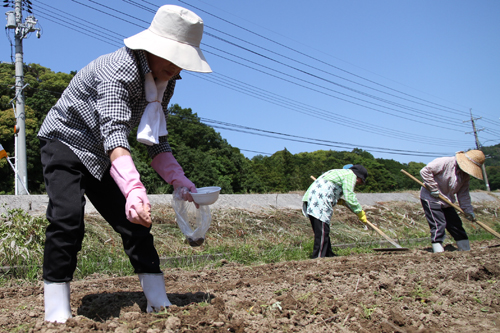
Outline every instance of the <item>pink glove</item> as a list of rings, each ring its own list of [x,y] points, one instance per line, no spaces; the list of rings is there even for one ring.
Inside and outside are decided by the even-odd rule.
[[[168,183],[174,186],[174,189],[181,187],[186,187],[189,191],[183,192],[182,198],[187,201],[192,202],[193,200],[189,192],[193,193],[197,193],[195,185],[185,176],[182,168],[176,160],[171,152],[164,152],[155,156],[152,161],[151,165],[156,172]]]
[[[126,199],[126,215],[128,220],[133,223],[142,225],[149,228],[152,224],[150,214],[151,206],[147,196],[146,189],[140,180],[140,176],[134,165],[132,158],[128,155],[117,157],[112,163],[110,173]]]

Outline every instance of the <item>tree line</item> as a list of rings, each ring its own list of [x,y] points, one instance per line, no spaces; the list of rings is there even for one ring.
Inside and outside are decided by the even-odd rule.
[[[174,155],[182,166],[186,174],[198,187],[209,186],[220,186],[223,193],[262,193],[300,191],[306,190],[312,181],[310,176],[316,177],[333,168],[341,168],[346,164],[361,164],[366,167],[370,175],[365,185],[360,186],[356,191],[363,192],[387,192],[409,190],[417,190],[419,186],[400,172],[401,168],[418,177],[420,169],[426,164],[417,162],[403,163],[390,159],[375,158],[369,152],[359,149],[344,151],[322,150],[293,154],[285,148],[269,156],[257,155],[250,159],[246,158],[238,148],[232,146],[211,127],[202,123],[195,112],[176,104],[169,107],[170,115],[168,119],[169,141]],[[66,73],[56,72],[37,64],[25,66],[25,83],[29,84],[25,90],[26,133],[27,151],[28,187],[31,194],[40,194],[45,192],[39,149],[39,142],[36,135],[47,113],[56,102],[76,72]],[[14,126],[16,122],[11,101],[14,96],[15,72],[14,65],[0,62],[0,143],[9,154],[14,153]],[[130,137],[131,153],[144,185],[150,194],[171,193],[174,188],[164,182],[150,166],[150,162],[145,146],[135,141],[135,129]],[[500,189],[500,145],[483,148],[488,157],[486,164],[491,190]],[[0,194],[14,194],[14,172],[3,158],[0,162]],[[484,183],[474,178],[471,182],[471,189],[484,189]]]

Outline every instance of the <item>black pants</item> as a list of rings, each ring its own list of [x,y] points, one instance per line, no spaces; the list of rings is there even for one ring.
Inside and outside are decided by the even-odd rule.
[[[453,207],[449,207],[443,208],[440,204],[421,199],[421,203],[425,213],[425,215],[429,225],[431,234],[431,243],[443,243],[445,236],[445,228],[456,241],[469,239],[463,227],[462,222],[456,211]]]
[[[328,257],[334,257],[335,255],[332,250],[331,243],[329,235],[330,231],[330,227],[329,224],[323,222],[310,215],[308,215],[314,234],[314,242],[313,253],[311,258]]]
[[[121,235],[124,248],[136,273],[160,273],[159,258],[153,243],[153,237],[150,233],[150,228],[128,222],[125,213],[125,198],[107,170],[100,181],[91,175],[87,169],[69,147],[57,140],[49,140],[41,139],[41,157],[46,190],[49,197],[49,202],[47,210],[47,218],[50,223],[46,230],[46,237],[43,267],[43,278],[48,281],[55,282],[68,282],[72,280],[77,263],[77,254],[81,249],[85,229],[84,220],[85,194],[103,218]]]

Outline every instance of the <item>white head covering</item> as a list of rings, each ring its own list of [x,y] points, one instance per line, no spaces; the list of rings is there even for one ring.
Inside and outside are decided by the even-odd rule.
[[[144,50],[171,62],[184,70],[199,72],[210,72],[212,71],[199,47],[203,33],[203,20],[197,15],[191,11],[182,7],[174,5],[165,5],[159,8],[149,28],[135,35],[124,40],[125,45],[131,49],[137,50],[138,49]]]

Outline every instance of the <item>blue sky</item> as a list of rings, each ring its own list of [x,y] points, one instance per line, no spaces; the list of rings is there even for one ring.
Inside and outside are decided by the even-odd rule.
[[[348,1],[324,0],[315,1],[271,0],[236,1],[232,0],[173,0],[169,3],[189,8],[203,18],[206,32],[201,47],[214,73],[198,74],[184,72],[171,102],[192,110],[249,158],[259,153],[271,154],[286,147],[293,154],[323,149],[348,150],[357,147],[367,150],[376,157],[392,159],[405,163],[413,161],[426,163],[437,157],[476,147],[470,124],[469,109],[477,119],[480,142],[485,145],[500,144],[500,19],[500,2],[496,0],[469,1],[457,0],[431,0],[387,1],[357,0]],[[109,0],[105,2],[90,0],[32,0],[34,13],[43,32],[39,40],[32,34],[23,42],[25,63],[37,63],[59,73],[79,70],[100,55],[112,52],[123,45],[122,40],[148,27],[158,7],[167,3],[154,0]],[[0,36],[0,61],[11,61],[10,33]]]

